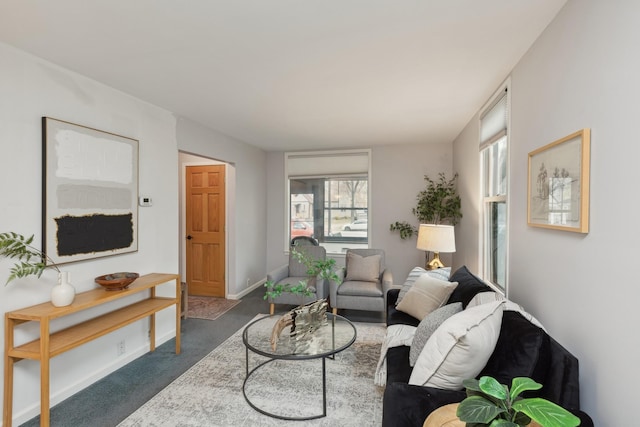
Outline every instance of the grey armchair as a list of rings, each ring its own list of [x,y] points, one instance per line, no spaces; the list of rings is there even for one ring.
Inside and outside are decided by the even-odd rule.
[[[307,273],[307,269],[305,265],[296,260],[290,251],[289,258],[289,263],[278,268],[272,271],[267,274],[267,281],[271,281],[275,284],[284,284],[296,285],[302,280],[308,280],[307,284],[315,294],[305,297],[285,292],[275,298],[267,297],[270,304],[270,314],[274,314],[275,310],[275,304],[291,304],[298,305],[328,297],[328,285],[325,280],[319,277],[308,278]],[[296,246],[297,252],[305,252],[307,256],[315,260],[326,260],[326,251],[324,247],[320,246],[305,246]]]
[[[386,293],[393,285],[391,270],[385,268],[385,254],[383,250],[377,249],[351,249],[346,251],[345,267],[336,273],[343,282],[339,284],[333,281],[329,282],[330,302],[335,315],[338,309],[351,309],[383,312],[386,308]]]

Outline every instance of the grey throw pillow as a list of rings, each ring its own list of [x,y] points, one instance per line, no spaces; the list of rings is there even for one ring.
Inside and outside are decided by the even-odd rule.
[[[376,282],[379,280],[380,272],[380,265],[381,255],[372,255],[364,257],[351,252],[347,254],[346,265],[346,273],[347,275],[345,281],[363,281]]]
[[[416,329],[415,334],[410,349],[410,353],[409,357],[410,361],[410,366],[414,366],[418,358],[428,339],[441,324],[450,317],[462,311],[462,304],[458,302],[441,307],[433,311],[422,320]]]

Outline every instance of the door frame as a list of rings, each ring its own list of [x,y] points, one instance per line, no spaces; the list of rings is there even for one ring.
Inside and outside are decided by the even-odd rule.
[[[180,198],[179,202],[180,206],[179,219],[180,224],[179,229],[179,251],[180,255],[179,268],[179,272],[182,282],[186,281],[186,246],[185,242],[186,230],[186,194],[185,190],[186,182],[186,168],[189,166],[200,166],[221,165],[225,165],[225,201],[228,202],[230,198],[230,182],[233,175],[229,170],[234,166],[226,162],[212,159],[198,155],[179,151],[179,163],[180,169],[179,190]],[[235,272],[232,273],[229,254],[230,231],[234,227],[228,222],[235,217],[230,210],[235,209],[235,203],[225,203],[225,258],[224,262],[225,268],[225,299],[229,294],[229,285],[232,274],[235,278]],[[198,160],[190,160],[182,161],[181,155],[198,158]]]

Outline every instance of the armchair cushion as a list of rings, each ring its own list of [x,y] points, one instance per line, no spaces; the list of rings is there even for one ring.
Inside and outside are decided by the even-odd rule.
[[[380,279],[380,263],[381,255],[372,255],[364,257],[352,252],[348,252],[346,258],[346,281],[355,281],[378,282]]]
[[[382,287],[380,283],[373,283],[369,281],[358,281],[350,280],[343,283],[338,287],[338,291],[339,295],[363,296],[374,297],[383,297],[383,292]]]

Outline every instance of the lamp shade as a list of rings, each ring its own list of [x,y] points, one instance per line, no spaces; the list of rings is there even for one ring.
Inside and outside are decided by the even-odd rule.
[[[454,227],[450,225],[420,224],[418,232],[417,249],[424,250],[422,251],[449,253],[456,251],[455,242]]]

